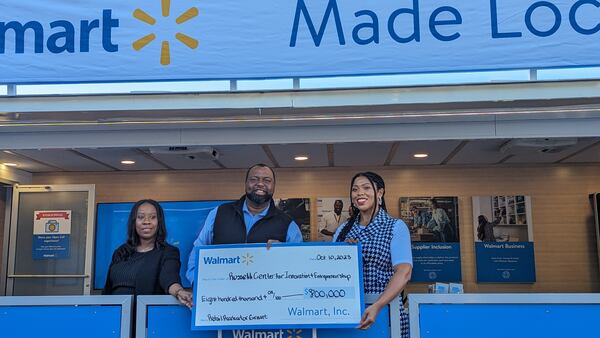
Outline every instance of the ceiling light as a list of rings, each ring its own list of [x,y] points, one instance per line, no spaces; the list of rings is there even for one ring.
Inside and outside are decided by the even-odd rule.
[[[418,154],[414,154],[413,157],[418,158],[427,158],[429,155],[425,153],[416,153]]]
[[[3,163],[5,166],[12,167],[16,167],[17,165],[16,163],[12,163],[7,162]]]
[[[121,164],[126,165],[132,165],[136,163],[135,161],[131,160],[125,160],[121,161]]]
[[[298,155],[294,157],[294,160],[299,161],[305,161],[309,159],[309,157],[305,155]]]

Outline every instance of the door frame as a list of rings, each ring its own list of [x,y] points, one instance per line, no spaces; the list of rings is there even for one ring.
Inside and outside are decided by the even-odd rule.
[[[22,278],[15,274],[16,247],[15,247],[17,231],[18,218],[19,198],[21,193],[37,193],[60,192],[88,192],[88,202],[86,232],[86,254],[83,275],[73,275],[73,277],[79,278],[83,278],[83,295],[89,295],[91,291],[92,262],[94,245],[94,239],[95,191],[95,185],[91,184],[76,184],[72,185],[14,185],[12,194],[10,231],[8,241],[9,245],[8,252],[6,283],[6,296],[13,296],[14,282],[15,278]],[[72,275],[55,275],[62,277],[67,277]],[[34,276],[53,276],[51,275],[31,275]]]
[[[8,266],[8,258],[9,238],[10,232],[9,234],[11,216],[12,204],[12,197],[13,185],[4,187],[6,188],[6,192],[4,196],[5,202],[4,219],[0,221],[3,221],[3,239],[1,256],[0,265],[0,296],[6,295],[6,285]]]

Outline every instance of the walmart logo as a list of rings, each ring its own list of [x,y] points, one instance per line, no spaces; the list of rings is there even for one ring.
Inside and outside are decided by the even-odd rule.
[[[291,330],[288,329],[287,331],[288,335],[287,338],[302,338],[302,330],[299,329]]]
[[[298,329],[287,330],[283,330],[266,330],[262,331],[254,330],[234,330],[229,334],[228,330],[223,332],[223,336],[226,338],[304,338],[309,336],[303,333],[303,331]],[[305,331],[308,333],[309,331]]]
[[[254,257],[248,253],[246,253],[241,259],[242,263],[247,264],[245,265],[249,265],[254,262],[253,261]]]
[[[217,256],[213,256],[203,257],[204,264],[209,265],[235,264],[244,264],[249,265],[254,262],[254,257],[248,253],[243,256],[225,257]]]
[[[92,49],[94,39],[99,37],[101,42],[101,51],[111,53],[119,52],[119,45],[113,41],[114,31],[120,27],[120,20],[114,17],[113,9],[103,9],[101,17],[93,19],[88,17],[79,21],[57,20],[47,23],[33,20],[25,22],[13,21],[0,21],[0,55],[12,51],[16,54],[23,54],[32,50],[34,54],[48,53],[52,54],[73,53],[84,53],[97,52]],[[173,19],[176,25],[181,25],[198,16],[199,12],[196,7],[191,7]],[[155,18],[139,7],[132,12],[134,18],[150,26],[154,26],[158,22]],[[155,31],[150,33],[134,41],[132,45],[135,51],[139,51],[156,39]],[[160,64],[166,66],[171,63],[170,41],[164,40],[161,43]],[[175,39],[191,49],[196,49],[199,44],[197,40],[181,32],[175,33]],[[170,18],[171,0],[161,0],[162,18]],[[14,36],[14,50],[12,45],[7,43]]]
[[[191,19],[195,18],[198,14],[198,9],[195,7],[191,7],[175,19],[176,24],[180,25]],[[151,26],[155,25],[156,19],[141,9],[136,9],[133,13],[133,17]],[[165,66],[170,64],[171,57],[170,52],[169,41],[162,41],[160,57],[160,63]],[[198,46],[198,40],[191,37],[180,32],[177,32],[175,38],[191,49],[196,49]],[[156,39],[155,33],[151,33],[133,42],[133,47],[137,52]],[[161,0],[162,17],[170,17],[170,0]]]
[[[204,264],[209,265],[213,265],[232,264],[240,264],[241,257],[240,256],[230,257],[211,256],[207,257],[203,257]]]
[[[119,27],[119,20],[112,17],[112,10],[105,8],[102,12],[102,19],[84,20],[75,23],[65,20],[57,20],[49,23],[49,28],[44,26],[40,21],[29,21],[24,23],[16,21],[0,22],[0,54],[5,54],[6,46],[6,36],[14,36],[15,41],[14,50],[15,54],[21,54],[25,53],[26,37],[33,38],[33,52],[37,54],[43,53],[46,51],[52,54],[69,53],[74,53],[78,50],[81,54],[90,52],[90,45],[91,37],[100,35],[103,50],[107,52],[118,52],[118,45],[112,42],[112,33],[114,28]]]

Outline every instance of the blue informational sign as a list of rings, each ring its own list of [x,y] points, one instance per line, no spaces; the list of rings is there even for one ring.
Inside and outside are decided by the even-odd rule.
[[[34,212],[33,230],[32,253],[33,260],[52,259],[64,259],[69,257],[70,247],[70,240],[72,215],[70,210],[38,210]]]
[[[33,235],[33,246],[32,257],[34,260],[49,259],[61,259],[69,257],[70,239],[70,235],[62,234],[56,235]]]
[[[483,282],[522,283],[534,283],[536,280],[534,250],[533,242],[475,242],[477,269],[477,282]]]
[[[66,0],[3,0],[0,15],[0,57],[3,66],[0,83],[40,83],[212,79],[246,79],[468,71],[537,68],[596,66],[600,64],[600,49],[596,46],[600,33],[600,3],[595,0],[497,0],[475,1],[453,0],[383,0],[371,1],[349,0],[261,0],[249,1],[227,0],[212,1],[170,0],[132,1],[109,0],[90,2]]]
[[[228,201],[183,201],[179,202],[160,202],[165,214],[167,229],[167,241],[180,249],[181,268],[180,275],[183,287],[191,287],[185,275],[187,268],[188,256],[192,249],[193,243],[203,226],[207,216],[210,210]],[[105,283],[108,270],[114,250],[126,241],[126,237],[128,216],[134,203],[98,203],[97,208],[95,253],[94,289],[102,289]]]
[[[412,244],[413,262],[413,267],[411,281],[414,282],[462,282],[461,270],[460,243],[416,242]]]

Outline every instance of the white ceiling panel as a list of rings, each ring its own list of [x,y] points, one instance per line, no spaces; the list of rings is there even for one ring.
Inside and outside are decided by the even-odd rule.
[[[0,151],[0,163],[12,163],[17,164],[16,168],[22,170],[33,173],[42,172],[48,172],[57,171],[57,169],[53,167],[42,164],[19,155],[9,151]]]
[[[248,168],[253,165],[259,163],[263,163],[272,166],[273,164],[268,157],[260,145],[238,145],[234,146],[217,146],[215,147],[220,153],[219,161],[227,168]]]
[[[499,162],[507,156],[505,153],[500,152],[500,147],[508,140],[502,139],[497,140],[469,140],[462,149],[451,158],[448,164],[494,164]]]
[[[320,167],[329,165],[328,159],[327,148],[326,144],[281,144],[277,145],[268,145],[275,158],[281,167]],[[299,155],[305,155],[309,157],[309,159],[305,161],[298,161],[294,160],[294,157]]]
[[[81,156],[69,150],[63,149],[45,149],[43,150],[19,150],[14,152],[31,158],[67,171],[113,171],[110,167],[103,165]]]
[[[186,155],[182,154],[151,154],[152,157],[163,163],[173,169],[178,170],[192,170],[213,169],[217,169],[221,167],[211,159],[204,156],[200,154],[190,154]]]
[[[147,157],[135,148],[103,148],[99,149],[74,149],[78,152],[84,155],[115,168],[126,171],[153,170],[160,170],[167,169],[166,167]],[[120,163],[124,160],[131,160],[136,162],[132,165],[125,165]]]
[[[409,141],[400,143],[393,159],[390,164],[393,165],[434,165],[441,164],[449,155],[461,142],[460,140],[450,140],[448,141]],[[427,158],[414,158],[413,155],[417,153],[425,153],[429,155]]]
[[[334,166],[383,166],[393,144],[390,142],[370,142],[366,143],[350,143],[334,144]]]
[[[507,153],[507,155],[512,154],[516,155],[507,160],[505,163],[553,163],[571,155],[588,146],[598,141],[597,139],[591,138],[583,138],[578,140],[577,144],[568,147],[561,151],[556,153],[550,152],[541,152],[541,147],[518,147],[512,148]]]
[[[600,143],[596,143],[596,144],[585,150],[569,158],[561,163],[600,163]]]

